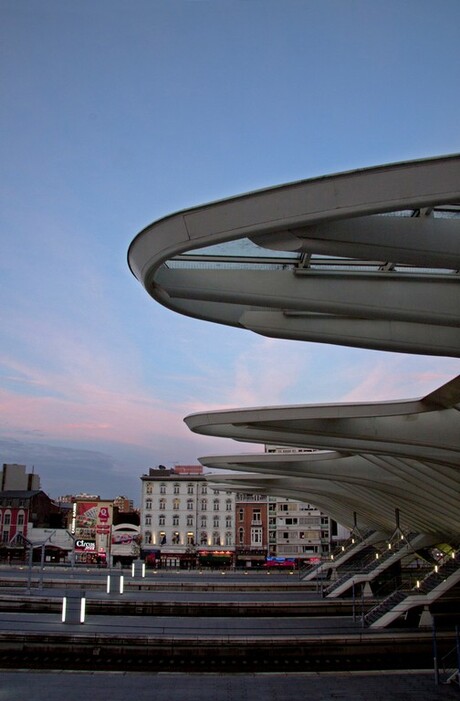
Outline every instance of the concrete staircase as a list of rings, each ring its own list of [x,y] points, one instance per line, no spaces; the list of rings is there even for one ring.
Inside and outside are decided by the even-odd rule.
[[[332,570],[333,572],[343,567],[347,562],[356,561],[358,555],[364,556],[364,550],[368,549],[373,542],[378,542],[384,538],[383,534],[378,534],[374,531],[367,531],[360,539],[350,540],[345,544],[332,553],[331,559],[319,563],[312,567],[310,566],[303,569],[300,573],[300,577],[301,581],[311,581],[317,579],[324,579],[327,574]]]
[[[434,544],[432,537],[424,534],[410,534],[407,538],[395,540],[388,549],[382,551],[369,561],[361,561],[353,571],[346,571],[334,582],[327,588],[326,593],[327,598],[336,598],[343,595],[356,584],[364,584],[369,583],[375,579],[391,566],[411,554],[415,554],[418,549]]]
[[[409,590],[401,589],[394,592],[367,613],[364,619],[366,624],[372,628],[384,628],[406,613],[412,608],[422,606],[427,607],[454,586],[460,582],[460,556],[458,553],[455,558],[449,557],[437,569],[430,573],[415,587]]]

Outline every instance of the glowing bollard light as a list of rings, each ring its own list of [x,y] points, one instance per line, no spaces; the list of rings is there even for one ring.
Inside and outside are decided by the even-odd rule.
[[[131,570],[131,574],[132,578],[139,577],[145,578],[145,564],[142,560],[138,559],[139,560],[134,560],[132,563]]]
[[[68,590],[62,600],[62,605],[61,622],[68,624],[82,624],[85,622],[86,602],[85,592],[82,590]]]
[[[112,585],[113,587],[116,593],[118,589],[118,593],[123,594],[124,588],[124,575],[120,573],[116,573],[111,575],[107,575],[107,594],[111,594]]]

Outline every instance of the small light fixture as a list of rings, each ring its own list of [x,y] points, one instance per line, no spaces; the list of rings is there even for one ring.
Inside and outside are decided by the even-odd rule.
[[[80,609],[80,622],[82,625],[85,621],[85,620],[86,598],[84,597],[81,598]]]

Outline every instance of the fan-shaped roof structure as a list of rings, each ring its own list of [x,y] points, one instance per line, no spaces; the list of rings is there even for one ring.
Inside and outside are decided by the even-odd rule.
[[[128,256],[130,268],[152,297],[174,311],[202,319],[244,328],[267,336],[397,351],[459,357],[460,353],[460,292],[458,272],[460,268],[460,155],[377,167],[302,181],[235,197],[177,213],[153,223],[133,239]]]
[[[128,253],[130,268],[152,297],[170,309],[193,317],[244,328],[267,336],[411,353],[460,357],[460,154],[382,166],[306,180],[247,194],[173,214],[144,229],[133,241]],[[199,434],[230,437],[241,441],[316,448],[327,452],[305,455],[248,455],[201,458],[203,465],[253,473],[221,478],[232,484],[311,501],[344,524],[352,524],[353,515],[359,513],[363,523],[386,531],[394,525],[395,508],[408,529],[449,537],[460,536],[460,376],[425,397],[408,401],[262,408],[196,414],[186,418],[187,426]]]

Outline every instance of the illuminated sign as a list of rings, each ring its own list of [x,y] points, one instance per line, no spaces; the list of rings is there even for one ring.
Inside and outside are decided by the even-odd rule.
[[[95,541],[86,540],[82,539],[78,539],[75,544],[75,549],[80,551],[89,552],[95,552],[96,550],[96,545]]]

